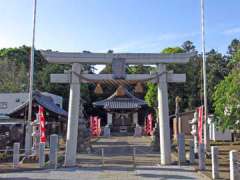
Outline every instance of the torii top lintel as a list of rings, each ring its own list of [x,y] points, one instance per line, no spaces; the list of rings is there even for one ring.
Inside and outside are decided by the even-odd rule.
[[[186,63],[190,60],[188,59],[196,54],[194,53],[182,53],[172,54],[150,53],[92,53],[88,52],[80,53],[60,52],[46,51],[41,51],[41,53],[46,60],[50,63],[65,64],[79,63],[84,64],[111,64],[113,60],[113,59],[117,58],[124,59],[126,64],[151,64],[170,63]]]

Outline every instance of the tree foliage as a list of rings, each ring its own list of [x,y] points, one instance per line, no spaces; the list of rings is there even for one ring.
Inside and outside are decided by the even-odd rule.
[[[239,130],[240,128],[240,70],[239,66],[240,62],[240,47],[239,50],[238,50],[234,53],[230,63],[235,65],[227,77],[226,75],[224,79],[216,86],[215,91],[213,95],[214,105],[216,120],[218,127],[223,130],[227,128],[230,129],[235,130]]]
[[[30,52],[30,48],[26,46],[23,46],[18,48],[5,48],[0,50],[0,93],[7,92],[9,93],[14,92],[28,92],[29,86],[29,76]],[[69,65],[63,65],[46,63],[48,62],[43,58],[38,50],[35,50],[34,78],[34,90],[46,91],[52,93],[62,96],[64,100],[64,106],[67,110],[68,97],[69,91],[69,84],[55,84],[50,82],[50,74],[55,73],[63,73],[65,69],[66,71],[72,67]],[[81,95],[86,101],[90,101],[89,94],[90,94],[89,89],[87,84],[81,85]],[[93,67],[89,65],[84,65],[83,70],[93,74]]]
[[[147,85],[147,92],[144,98],[147,103],[149,107],[156,108],[157,106],[157,88],[156,84],[152,83],[153,82],[148,82]]]

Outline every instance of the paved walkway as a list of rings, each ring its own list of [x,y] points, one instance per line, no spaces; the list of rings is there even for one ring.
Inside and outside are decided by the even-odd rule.
[[[126,171],[116,170],[110,170],[94,169],[88,168],[84,169],[78,168],[65,169],[49,170],[37,171],[16,173],[0,174],[0,179],[23,180],[166,180],[164,179],[173,180],[188,180],[201,179],[191,168],[182,166],[181,168],[177,166],[163,166],[165,167],[157,166],[140,166],[133,170]]]
[[[127,136],[113,137],[115,136],[108,138],[101,138],[94,141],[93,146],[93,150],[91,154],[78,154],[78,161],[79,167],[75,168],[51,170],[34,171],[3,174],[0,174],[0,179],[25,180],[44,180],[86,180],[143,180],[184,179],[184,180],[191,179],[201,179],[191,167],[183,166],[158,166],[160,160],[159,153],[153,151],[150,145],[151,141],[150,137],[137,137]],[[136,148],[136,153],[135,162],[136,168],[134,167],[133,154],[133,148]],[[104,168],[102,162],[101,149],[104,148]]]
[[[135,147],[136,153],[135,161],[137,165],[154,166],[160,163],[160,157],[159,152],[153,151],[153,150],[150,144],[152,139],[149,137],[144,137],[122,136],[113,136],[109,138],[102,137],[93,142],[93,150],[91,154],[78,154],[78,163],[83,167],[102,167],[102,149],[104,149],[104,159],[105,167],[109,167],[113,168],[114,167],[124,169],[128,169],[133,167],[133,150]]]

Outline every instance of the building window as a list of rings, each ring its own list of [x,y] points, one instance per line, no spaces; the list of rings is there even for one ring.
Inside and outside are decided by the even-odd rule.
[[[8,103],[6,102],[0,102],[0,109],[7,109],[8,105]]]

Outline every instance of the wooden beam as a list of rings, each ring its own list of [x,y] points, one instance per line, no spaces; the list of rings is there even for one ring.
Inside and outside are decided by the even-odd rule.
[[[82,74],[80,75],[84,78],[80,80],[83,83],[88,83],[90,82],[85,79],[88,79],[92,81],[107,81],[114,80],[112,76],[112,74]],[[70,83],[71,77],[70,79],[70,74],[52,74],[51,73],[50,78],[51,83]],[[178,74],[168,73],[167,76],[167,81],[170,83],[178,83],[185,82],[186,80],[186,74]],[[125,80],[130,81],[140,81],[145,79],[149,79],[155,77],[155,75],[145,74],[128,74]],[[155,83],[158,81],[155,79],[150,80]]]
[[[190,60],[188,59],[196,54],[194,53],[185,53],[171,54],[149,53],[95,53],[79,53],[61,52],[45,51],[41,51],[42,56],[50,63],[67,64],[77,63],[86,64],[111,64],[114,57],[115,58],[120,58],[125,59],[126,64],[150,64],[169,63],[186,63]]]

